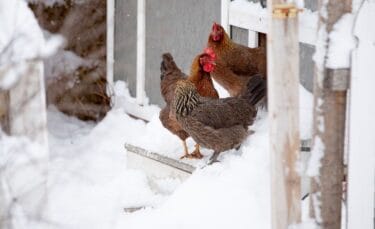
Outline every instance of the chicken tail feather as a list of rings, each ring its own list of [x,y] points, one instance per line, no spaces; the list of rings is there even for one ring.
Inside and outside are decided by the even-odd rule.
[[[176,69],[179,70],[175,62],[174,61],[173,56],[169,53],[164,53],[162,56],[162,60],[160,68],[161,74],[161,79],[162,81],[167,71],[176,70]]]
[[[247,84],[247,88],[245,92],[242,97],[246,99],[250,104],[254,106],[266,96],[267,92],[267,84],[265,79],[260,74],[256,74],[256,75],[251,76]]]

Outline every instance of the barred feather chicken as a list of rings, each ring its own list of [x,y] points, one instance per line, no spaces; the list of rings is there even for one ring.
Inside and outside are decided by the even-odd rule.
[[[175,98],[172,109],[177,120],[181,126],[196,142],[204,147],[214,150],[214,153],[210,159],[209,164],[216,162],[219,154],[224,151],[239,147],[241,144],[250,133],[248,130],[248,126],[253,124],[257,111],[255,105],[266,95],[266,83],[260,74],[252,76],[248,82],[246,92],[240,97],[235,97],[220,99],[214,99],[200,96],[195,86],[187,80],[181,80],[177,82],[175,93]]]
[[[263,34],[260,38],[260,47],[256,48],[250,48],[236,43],[231,40],[221,25],[214,23],[212,27],[212,30],[209,36],[207,46],[208,48],[205,52],[209,54],[213,51],[216,55],[216,65],[214,70],[211,75],[215,81],[216,81],[227,90],[232,97],[241,95],[246,89],[247,83],[252,76],[256,74],[262,74],[266,79],[267,70],[265,37]]]
[[[189,80],[194,85],[201,96],[214,98],[218,98],[218,94],[215,88],[214,88],[210,73],[214,68],[213,62],[215,57],[213,54],[199,54],[193,61],[191,68],[190,76],[188,76],[179,69],[173,59],[172,55],[166,52],[162,57],[161,68],[160,66],[161,74],[161,83],[160,83],[162,95],[167,105],[160,111],[159,117],[164,127],[177,136],[182,140],[184,149],[184,155],[180,158],[202,158],[200,151],[199,143],[195,145],[195,149],[190,155],[186,143],[186,139],[190,136],[187,132],[183,130],[173,114],[171,112],[171,105],[174,99],[175,90],[177,83],[182,80]]]

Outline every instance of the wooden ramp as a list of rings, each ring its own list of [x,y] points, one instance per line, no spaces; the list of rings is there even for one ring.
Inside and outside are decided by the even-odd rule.
[[[127,168],[136,169],[140,169],[144,171],[148,177],[152,179],[169,178],[177,178],[181,180],[184,180],[189,177],[196,168],[191,165],[178,160],[173,159],[154,152],[149,151],[134,145],[129,144],[125,144],[125,148],[127,151]]]
[[[188,178],[193,172],[197,168],[192,165],[184,162],[180,160],[173,159],[162,155],[158,153],[149,151],[137,146],[125,143],[125,148],[128,152],[127,157],[127,168],[143,170],[150,179],[173,178],[177,178],[182,181]],[[300,148],[303,162],[307,164],[308,156],[306,152],[310,152],[310,140],[302,140]]]
[[[167,178],[178,179],[182,181],[186,180],[194,171],[196,167],[190,164],[185,163],[185,162],[164,156],[158,153],[149,151],[137,146],[125,143],[125,148],[127,151],[127,168],[133,169],[137,169],[142,170],[146,174],[149,179],[149,184],[151,189],[156,192],[160,191],[155,179],[163,179]],[[310,147],[310,140],[302,140],[300,148],[301,152],[301,158],[304,164],[308,162]],[[309,187],[309,180],[307,176],[302,176],[302,196],[308,193]],[[128,206],[123,209],[127,213],[131,213],[152,206]]]

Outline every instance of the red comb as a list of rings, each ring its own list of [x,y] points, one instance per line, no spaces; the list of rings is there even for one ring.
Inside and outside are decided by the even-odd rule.
[[[214,21],[212,28],[213,31],[216,31],[220,29],[221,27],[221,25],[215,22]]]

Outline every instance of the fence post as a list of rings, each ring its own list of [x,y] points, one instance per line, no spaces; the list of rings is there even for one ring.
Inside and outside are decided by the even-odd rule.
[[[0,89],[0,127],[2,130],[4,132],[8,134],[9,134],[9,113],[8,115],[9,107],[9,92],[5,90]]]
[[[268,84],[268,104],[270,124],[271,181],[271,201],[272,211],[271,213],[273,229],[285,229],[290,225],[299,222],[301,217],[300,206],[300,176],[296,170],[296,162],[299,156],[299,147],[300,143],[299,134],[299,95],[298,91],[299,79],[299,50],[298,27],[298,11],[293,4],[287,4],[287,0],[268,0],[269,28],[267,39]]]
[[[322,0],[318,2],[320,11],[317,50],[318,54],[315,55],[322,57],[315,60],[314,95],[314,110],[313,133],[312,153],[311,157],[317,159],[313,161],[320,162],[319,168],[312,164],[309,166],[316,167],[315,172],[309,172],[312,177],[311,183],[312,197],[312,208],[310,214],[315,220],[318,225],[325,229],[340,229],[341,223],[342,183],[344,176],[344,171],[343,160],[345,141],[345,131],[346,109],[347,91],[350,73],[350,69],[331,69],[327,67],[326,62],[329,44],[328,35],[332,30],[334,25],[344,13],[350,12],[351,4],[351,0],[328,0],[325,5]]]
[[[145,89],[145,66],[146,52],[145,48],[146,44],[146,27],[145,29],[146,23],[146,0],[138,0],[137,3],[137,71],[136,96],[136,100],[139,105],[144,105]]]
[[[9,91],[9,109],[10,131],[10,135],[15,136],[26,136],[33,141],[39,143],[41,147],[37,158],[32,158],[32,161],[24,167],[22,172],[27,174],[34,179],[30,182],[37,185],[27,190],[27,195],[14,194],[18,196],[18,202],[22,205],[26,215],[33,217],[40,217],[42,208],[48,200],[47,189],[47,176],[49,156],[48,152],[47,125],[46,101],[44,81],[44,69],[42,60],[33,60],[26,63],[28,68],[25,74],[21,76],[19,82]],[[25,185],[25,181],[16,177],[12,179],[12,186],[15,192],[19,192],[20,188]]]

